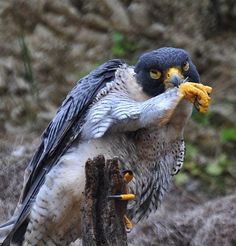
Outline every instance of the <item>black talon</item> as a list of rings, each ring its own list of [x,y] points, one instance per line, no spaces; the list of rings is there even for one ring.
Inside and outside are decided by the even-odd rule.
[[[194,102],[194,107],[195,107],[198,112],[200,109],[201,104],[199,102],[197,98],[196,98]]]

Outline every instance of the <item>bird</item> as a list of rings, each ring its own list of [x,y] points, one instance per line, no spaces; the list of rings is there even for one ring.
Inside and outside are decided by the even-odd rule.
[[[140,56],[136,64],[132,66],[119,59],[110,60],[99,66],[77,82],[64,100],[58,111],[41,136],[41,142],[33,156],[25,172],[23,189],[20,198],[14,217],[5,224],[0,227],[0,231],[7,228],[7,236],[1,245],[68,245],[81,236],[80,226],[81,222],[81,213],[80,208],[85,182],[85,164],[87,160],[101,154],[108,158],[118,157],[121,170],[131,170],[134,177],[128,184],[130,193],[135,195],[135,199],[129,201],[127,215],[134,224],[158,208],[171,182],[173,176],[178,173],[184,162],[185,146],[183,136],[185,126],[191,115],[194,104],[200,112],[207,112],[209,104],[212,88],[201,84],[199,74],[188,52],[181,48],[163,47],[158,49],[147,52]]]

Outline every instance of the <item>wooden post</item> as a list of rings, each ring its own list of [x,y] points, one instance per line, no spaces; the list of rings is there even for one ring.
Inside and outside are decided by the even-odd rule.
[[[108,198],[109,195],[120,194],[124,193],[126,185],[120,172],[118,161],[116,158],[109,160],[105,160],[104,156],[100,155],[92,160],[89,159],[86,163],[86,181],[83,206],[82,207],[82,241],[84,246],[93,246],[97,245],[106,246],[127,246],[127,237],[123,219],[124,215],[126,212],[127,202],[121,201],[115,201]]]

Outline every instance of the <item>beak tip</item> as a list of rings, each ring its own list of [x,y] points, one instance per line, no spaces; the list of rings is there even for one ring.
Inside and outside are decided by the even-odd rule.
[[[174,75],[171,79],[172,84],[176,87],[179,87],[180,83],[181,85],[182,79],[180,76],[176,75]]]

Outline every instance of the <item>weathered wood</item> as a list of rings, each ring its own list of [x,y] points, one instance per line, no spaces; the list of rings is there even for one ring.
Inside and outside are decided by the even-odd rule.
[[[104,157],[100,155],[92,160],[88,160],[85,167],[86,173],[86,181],[84,197],[84,202],[82,208],[82,237],[83,245],[88,246],[100,245],[104,246],[109,245],[118,246],[123,246],[127,245],[127,237],[125,227],[123,221],[123,217],[126,211],[127,203],[123,201],[115,201],[108,198],[109,195],[120,194],[125,192],[125,184],[119,170],[118,160],[114,158],[114,159],[106,161]]]

